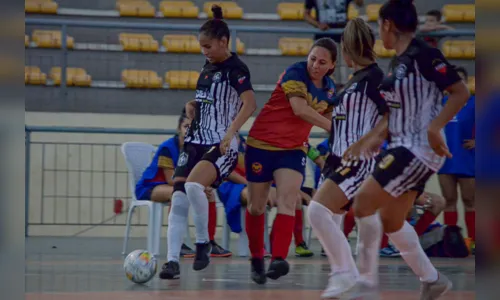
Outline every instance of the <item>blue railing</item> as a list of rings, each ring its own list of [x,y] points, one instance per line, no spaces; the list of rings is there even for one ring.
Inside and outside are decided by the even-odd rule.
[[[124,225],[123,220],[113,215],[107,205],[114,199],[130,199],[130,194],[127,177],[128,173],[125,167],[121,162],[120,148],[121,142],[128,141],[127,137],[102,142],[103,138],[97,138],[96,135],[131,136],[143,136],[159,136],[153,140],[158,144],[167,136],[175,135],[176,131],[169,129],[149,129],[85,127],[25,126],[25,235],[28,236],[30,225],[59,225],[91,227],[105,225]],[[71,201],[73,207],[88,207],[87,216],[82,212],[69,209]],[[312,133],[311,138],[315,139],[326,138],[326,133]],[[139,225],[146,225],[141,220],[139,215],[138,221]],[[61,138],[61,134],[71,134]],[[245,137],[248,132],[241,132]],[[36,173],[36,177],[30,176]]]

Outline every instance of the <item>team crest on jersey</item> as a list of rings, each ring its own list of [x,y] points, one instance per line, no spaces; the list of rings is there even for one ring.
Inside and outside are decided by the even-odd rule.
[[[353,93],[357,87],[357,82],[353,83],[346,91],[346,93]]]
[[[447,66],[442,60],[438,59],[437,59],[433,61],[433,65],[434,65],[436,71],[443,75],[445,75],[447,72]]]
[[[261,163],[255,162],[252,165],[252,171],[257,174],[258,174],[262,173],[263,167]]]
[[[239,84],[243,84],[244,80],[245,82],[246,76],[242,76],[238,78],[238,82]]]
[[[332,88],[328,91],[327,95],[328,99],[332,99],[332,97],[333,97],[335,93],[335,89],[333,88]]]
[[[396,78],[401,80],[402,79],[406,76],[407,72],[407,66],[405,64],[401,64],[396,68],[395,73]]]
[[[220,72],[216,72],[218,73],[215,73],[212,79],[213,82],[215,83],[220,82],[222,77],[222,73]]]
[[[379,164],[378,167],[383,170],[387,169],[395,160],[395,157],[391,154],[389,154],[385,156]]]
[[[188,154],[184,152],[182,153],[181,154],[178,159],[178,166],[183,166],[187,164],[188,160]]]

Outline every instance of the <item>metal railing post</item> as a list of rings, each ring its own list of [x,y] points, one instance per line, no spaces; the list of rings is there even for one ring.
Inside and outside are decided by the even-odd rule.
[[[29,237],[28,225],[29,227],[29,213],[30,193],[30,162],[31,136],[31,132],[29,129],[25,129],[25,237]]]
[[[62,49],[61,70],[61,81],[60,85],[61,91],[60,89],[62,99],[63,101],[67,100],[67,83],[66,78],[67,80],[66,72],[68,55],[67,46],[67,25],[63,23],[61,32],[62,38]]]
[[[233,52],[238,53],[237,48],[237,31],[234,29],[232,29],[231,32],[231,37],[232,35],[231,42],[231,48]]]

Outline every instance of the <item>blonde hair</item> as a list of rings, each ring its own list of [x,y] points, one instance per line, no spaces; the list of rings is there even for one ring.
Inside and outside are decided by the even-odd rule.
[[[360,18],[355,18],[347,23],[342,36],[341,43],[342,50],[352,59],[355,64],[362,66],[369,65],[376,59],[376,55],[374,51],[375,37],[373,31],[367,22]]]

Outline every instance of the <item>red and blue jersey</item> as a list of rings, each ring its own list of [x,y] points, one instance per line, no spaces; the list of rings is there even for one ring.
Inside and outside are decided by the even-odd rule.
[[[475,149],[464,149],[464,143],[466,140],[475,139],[475,96],[471,96],[471,97],[463,108],[459,112],[444,128],[447,145],[453,157],[446,160],[443,166],[439,171],[439,174],[450,174],[474,177],[475,175]],[[447,102],[448,98],[446,95],[443,100],[443,105]]]
[[[336,89],[334,82],[330,77],[324,76],[323,88],[318,88],[314,85],[307,72],[307,62],[298,62],[289,67],[281,76],[270,98],[261,111],[255,120],[249,134],[247,144],[255,148],[267,150],[286,150],[301,149],[306,151],[306,145],[313,125],[295,115],[289,101],[290,97],[300,97],[306,99],[308,105],[321,114],[326,114],[332,111],[335,99]]]
[[[160,183],[165,184],[169,181],[165,177],[163,169],[175,169],[179,155],[179,138],[177,135],[162,143],[158,148],[150,164],[146,169],[142,175],[141,179],[138,181],[137,186],[141,186],[145,184],[152,183]]]

